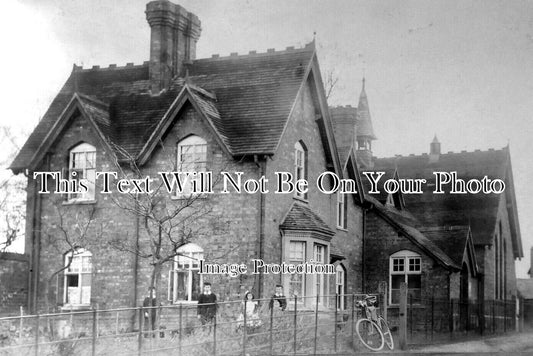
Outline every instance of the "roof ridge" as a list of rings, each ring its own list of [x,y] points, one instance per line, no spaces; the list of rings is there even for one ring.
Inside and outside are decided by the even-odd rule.
[[[149,61],[145,61],[141,64],[134,64],[133,62],[129,62],[127,63],[123,66],[118,66],[115,64],[111,64],[110,63],[108,67],[100,67],[100,65],[94,65],[90,68],[84,68],[83,65],[79,66],[75,64],[73,66],[73,72],[81,72],[100,71],[119,70],[137,68],[146,67],[149,65]]]
[[[237,52],[232,52],[226,56],[221,56],[218,54],[212,54],[211,57],[201,58],[195,59],[194,62],[203,61],[217,60],[221,60],[235,58],[243,58],[264,57],[288,53],[305,52],[310,52],[314,51],[314,47],[311,42],[301,47],[297,48],[294,46],[289,46],[282,50],[275,51],[275,48],[269,48],[264,52],[258,52],[255,50],[251,50],[246,54],[240,54]]]
[[[441,153],[441,155],[455,154],[472,153],[478,153],[497,152],[504,151],[508,148],[507,147],[503,147],[500,149],[489,148],[485,150],[477,149],[475,149],[471,151],[466,150],[456,151],[458,152],[450,151],[449,151],[445,153]],[[414,154],[412,153],[404,155],[400,154],[396,154],[395,156],[383,157],[376,158],[380,160],[385,159],[393,159],[407,157],[420,157],[427,156],[427,153],[423,152],[425,153],[418,154]]]
[[[449,226],[443,225],[445,226],[422,226],[417,229],[422,232],[445,231],[449,231],[466,230],[470,229],[470,225],[447,225]]]

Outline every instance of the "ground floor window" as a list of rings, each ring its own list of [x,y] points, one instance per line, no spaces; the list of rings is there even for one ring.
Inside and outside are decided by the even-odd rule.
[[[169,272],[168,300],[174,302],[187,301],[189,302],[198,300],[198,297],[201,292],[201,287],[203,282],[202,277],[199,273],[200,267],[199,261],[204,259],[204,252],[202,248],[195,244],[190,243],[177,248],[177,256],[174,258],[173,267]]]
[[[390,304],[399,304],[400,300],[400,287],[402,282],[407,283],[408,294],[412,299],[414,303],[419,303],[421,296],[421,256],[413,251],[403,250],[390,255]]]
[[[86,305],[90,305],[92,278],[92,253],[83,249],[79,249],[74,252],[70,253],[65,256],[65,264],[66,268],[64,274],[64,294],[63,298],[64,304],[73,306]]]
[[[344,267],[340,264],[336,266],[336,286],[335,291],[338,299],[337,301],[337,305],[338,309],[343,310],[345,309],[345,277],[346,273]]]

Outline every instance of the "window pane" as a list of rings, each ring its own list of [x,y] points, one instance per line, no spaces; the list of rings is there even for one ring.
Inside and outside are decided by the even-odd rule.
[[[198,300],[198,297],[201,292],[201,283],[200,279],[201,277],[198,272],[194,271],[191,272],[192,278],[192,290],[190,294],[191,294],[191,300],[196,301]]]
[[[400,289],[400,284],[403,282],[405,282],[405,276],[403,275],[392,275],[391,278],[391,288],[394,289]]]
[[[177,300],[188,300],[188,295],[187,291],[188,285],[188,278],[189,272],[184,271],[181,271],[177,272]]]
[[[408,280],[408,287],[409,289],[416,288],[420,289],[421,287],[421,275],[417,274],[419,275],[409,275],[407,276]]]
[[[412,257],[410,258],[409,259],[409,271],[420,271],[421,269],[421,259],[417,257]]]
[[[289,259],[292,261],[297,262],[301,262],[305,260],[305,242],[293,241],[290,242],[289,255]]]
[[[404,258],[393,258],[393,272],[403,272],[404,270]]]
[[[398,289],[391,289],[391,304],[399,304],[400,300],[400,290]]]

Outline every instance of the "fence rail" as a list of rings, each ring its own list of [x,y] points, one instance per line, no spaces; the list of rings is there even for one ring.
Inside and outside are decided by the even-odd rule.
[[[274,302],[274,308],[269,308],[270,298],[251,301],[258,304],[255,311],[243,300],[216,303],[216,316],[210,321],[198,317],[196,304],[181,304],[151,307],[127,308],[100,310],[69,311],[37,315],[25,315],[0,318],[0,335],[8,335],[0,339],[0,355],[40,355],[44,354],[67,355],[162,355],[170,353],[180,355],[284,355],[347,352],[363,347],[354,342],[354,326],[361,313],[356,306],[356,301],[363,298],[364,294],[334,295],[288,299],[287,308],[283,311]],[[155,321],[151,316],[154,312]]]

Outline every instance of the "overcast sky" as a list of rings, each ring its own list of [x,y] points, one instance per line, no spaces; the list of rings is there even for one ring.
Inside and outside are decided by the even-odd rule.
[[[357,105],[362,76],[366,76],[366,87],[377,140],[374,144],[374,152],[378,157],[427,152],[433,135],[437,134],[444,151],[501,148],[510,143],[525,258],[518,265],[518,275],[525,278],[529,263],[529,250],[533,242],[533,199],[529,180],[533,175],[530,140],[533,130],[533,1],[335,1],[318,0],[248,1],[180,0],[179,4],[200,17],[203,30],[197,49],[198,59],[217,53],[223,56],[233,52],[246,53],[252,49],[263,53],[269,48],[283,49],[288,46],[302,46],[311,41],[315,31],[320,64],[323,72],[332,71],[339,79],[330,103],[336,105]],[[0,18],[0,39],[3,51],[0,61],[2,84],[0,91],[1,123],[27,130],[33,128],[71,71],[73,63],[84,66],[135,63],[141,63],[149,58],[149,28],[144,15],[146,0],[9,0],[3,3]]]

